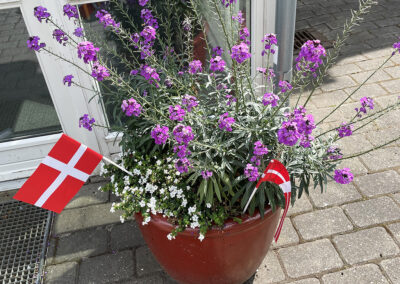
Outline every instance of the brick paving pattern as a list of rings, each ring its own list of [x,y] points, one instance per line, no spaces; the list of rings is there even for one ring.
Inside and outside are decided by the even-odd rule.
[[[248,283],[293,283],[302,284],[333,283],[400,283],[400,161],[400,148],[399,143],[385,147],[371,155],[344,161],[342,166],[351,167],[356,176],[352,184],[344,186],[329,182],[326,194],[311,190],[310,196],[303,196],[289,211],[279,242],[273,245],[253,279]],[[118,215],[109,213],[111,197],[96,190],[100,183],[88,184],[63,213],[56,217],[48,254],[46,273],[46,283],[174,283],[162,270],[149,251],[133,221],[120,224]],[[400,11],[397,0],[379,0],[379,5],[374,7],[361,26],[356,29],[350,39],[351,45],[345,47],[340,61],[330,72],[330,76],[312,100],[308,108],[315,114],[317,121],[332,109],[376,68],[391,52],[390,47],[400,34]],[[358,0],[298,0],[297,30],[312,27],[332,40],[341,29],[344,19],[349,15],[349,8],[357,8]],[[396,56],[365,86],[346,104],[341,112],[325,122],[323,128],[331,128],[354,115],[354,108],[361,97],[367,95],[376,99],[378,109],[397,98],[400,93],[400,56]],[[396,111],[360,131],[355,138],[343,139],[342,144],[350,154],[378,145],[399,135],[400,111]]]

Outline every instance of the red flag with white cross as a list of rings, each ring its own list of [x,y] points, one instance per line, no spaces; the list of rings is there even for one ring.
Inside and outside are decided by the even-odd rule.
[[[75,195],[87,180],[90,175],[100,162],[103,156],[79,142],[64,134],[60,138],[35,171],[16,194],[13,198],[17,200],[21,201],[59,213],[61,212],[68,203]]]

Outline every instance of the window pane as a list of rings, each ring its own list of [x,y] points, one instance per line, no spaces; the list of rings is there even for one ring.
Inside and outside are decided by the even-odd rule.
[[[59,121],[35,53],[27,48],[26,42],[29,36],[23,19],[20,11],[17,7],[12,9],[0,10],[0,118],[0,142],[60,132],[61,128]]]

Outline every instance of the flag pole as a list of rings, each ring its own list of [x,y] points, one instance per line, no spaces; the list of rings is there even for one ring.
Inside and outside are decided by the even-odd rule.
[[[120,166],[111,160],[107,158],[104,156],[103,155],[103,160],[104,160],[109,163],[115,166],[126,173],[131,176],[133,176],[133,174],[124,168]]]

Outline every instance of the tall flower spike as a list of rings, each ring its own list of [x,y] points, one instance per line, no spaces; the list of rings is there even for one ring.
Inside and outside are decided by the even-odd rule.
[[[76,6],[71,5],[69,4],[65,4],[63,7],[64,15],[68,16],[69,19],[74,18],[79,19],[79,15]]]
[[[39,22],[42,22],[43,19],[45,19],[47,23],[49,16],[50,18],[50,13],[47,12],[47,8],[46,8],[42,6],[38,6],[34,8],[34,15],[38,20]]]
[[[40,38],[37,36],[33,36],[28,39],[27,44],[28,48],[32,50],[39,51],[40,49],[45,47],[46,45],[45,43],[41,43],[39,42]]]
[[[92,127],[95,122],[95,120],[94,118],[90,118],[88,114],[84,114],[79,120],[79,125],[80,129],[82,127],[90,131],[92,131]]]

